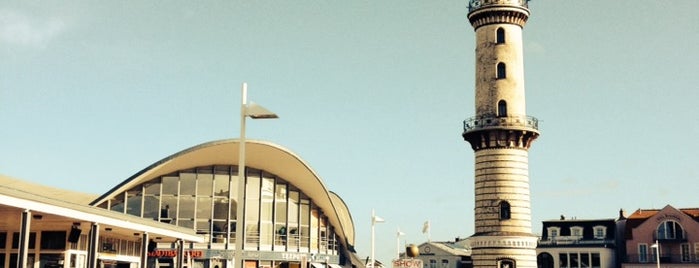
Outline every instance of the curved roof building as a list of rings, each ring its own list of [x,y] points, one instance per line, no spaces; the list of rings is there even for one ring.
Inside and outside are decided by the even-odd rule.
[[[189,255],[192,267],[231,267],[239,236],[235,234],[235,225],[243,222],[243,257],[246,267],[291,267],[352,266],[353,248],[355,236],[352,218],[346,205],[339,196],[328,190],[320,178],[307,163],[291,151],[273,143],[250,140],[246,140],[246,174],[243,205],[244,219],[236,219],[238,203],[237,196],[239,178],[237,171],[239,141],[232,139],[204,143],[166,157],[129,178],[93,201],[91,205],[117,212],[150,219],[184,228],[190,228],[206,238],[204,243],[192,243],[184,246],[196,252]],[[160,256],[156,253],[153,258],[157,267],[174,265],[172,257]],[[165,251],[173,248],[172,243],[154,243],[158,246],[150,251]]]
[[[364,266],[354,253],[355,232],[349,209],[339,196],[328,190],[320,178],[307,163],[291,151],[273,143],[258,141],[246,141],[246,173],[243,189],[239,189],[238,162],[239,140],[230,139],[210,142],[195,146],[169,156],[147,167],[100,196],[53,188],[0,176],[0,262],[2,267],[15,267],[22,262],[31,267],[141,267],[238,268],[233,258],[240,253],[245,268],[334,268]],[[243,234],[236,235],[238,224],[242,225]],[[237,218],[239,207],[243,208],[242,219]],[[241,190],[243,199],[237,200]]]

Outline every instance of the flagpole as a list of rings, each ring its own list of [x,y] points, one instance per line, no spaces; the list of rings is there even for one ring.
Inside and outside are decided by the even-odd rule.
[[[372,220],[371,231],[371,251],[370,262],[371,268],[374,268],[375,258],[375,232],[375,226],[376,218],[374,209],[372,209],[372,217],[371,222]]]
[[[406,233],[401,232],[399,227],[397,230],[397,237],[396,252],[397,250],[396,260],[399,260],[400,258],[400,236],[404,235]]]
[[[385,221],[381,218],[376,216],[375,213],[374,209],[372,209],[371,226],[371,250],[370,263],[372,268],[374,268],[375,260],[375,224],[384,222]]]

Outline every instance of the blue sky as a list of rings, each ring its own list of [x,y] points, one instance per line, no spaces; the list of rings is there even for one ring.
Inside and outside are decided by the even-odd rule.
[[[376,259],[387,263],[395,254],[397,228],[406,233],[402,243],[422,243],[427,237],[420,232],[424,221],[431,220],[431,240],[448,240],[473,234],[473,152],[461,136],[462,120],[474,115],[474,33],[466,18],[467,1],[109,1],[46,2],[13,0],[0,2],[0,174],[89,193],[102,193],[152,163],[181,150],[208,141],[237,137],[241,82],[249,83],[249,98],[280,115],[280,120],[248,122],[247,137],[275,142],[297,153],[315,169],[330,189],[343,197],[354,217],[359,255],[365,258],[369,253],[371,209],[387,221],[376,226]],[[629,212],[638,208],[697,207],[699,131],[696,102],[699,97],[699,18],[694,13],[699,7],[695,0],[657,1],[620,0],[594,4],[583,1],[531,1],[532,15],[524,30],[525,68],[528,114],[539,118],[541,135],[529,151],[534,233],[540,233],[540,221],[559,217],[614,218],[621,207]]]

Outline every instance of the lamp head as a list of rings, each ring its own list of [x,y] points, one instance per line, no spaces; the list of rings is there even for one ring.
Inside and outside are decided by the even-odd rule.
[[[257,104],[253,102],[250,102],[250,104],[246,105],[245,111],[246,115],[254,119],[274,119],[279,118],[276,114]]]

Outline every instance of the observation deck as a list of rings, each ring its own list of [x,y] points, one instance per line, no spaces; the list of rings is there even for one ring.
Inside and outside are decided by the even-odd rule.
[[[468,8],[469,8],[469,13],[477,9],[492,6],[501,6],[505,7],[512,6],[518,6],[523,8],[528,9],[528,2],[531,0],[470,0]]]
[[[528,7],[529,0],[470,0],[468,6],[469,12],[468,17],[475,30],[481,26],[490,24],[503,23],[515,24],[523,27],[527,20],[530,14]]]
[[[463,138],[470,143],[473,149],[476,150],[491,148],[516,147],[528,149],[533,141],[539,136],[538,125],[538,119],[532,116],[520,115],[515,115],[504,117],[500,117],[493,115],[486,115],[469,118],[463,121]]]

